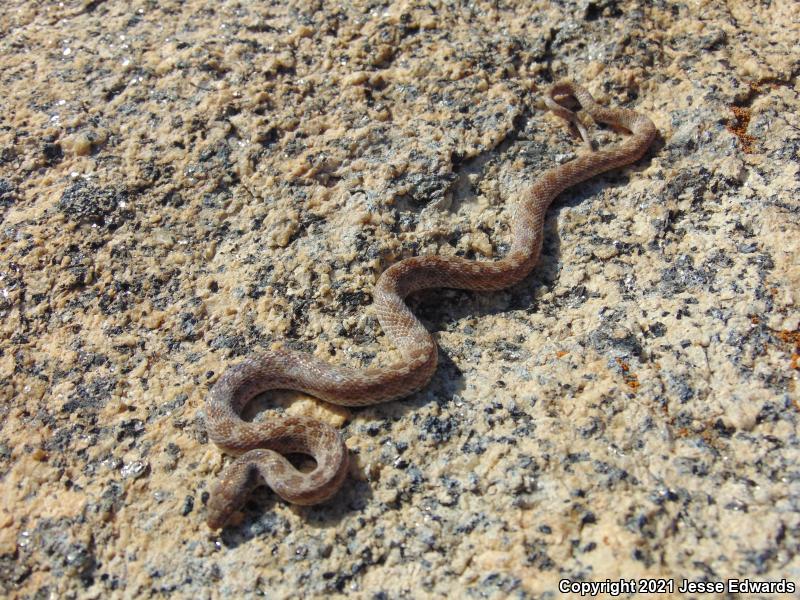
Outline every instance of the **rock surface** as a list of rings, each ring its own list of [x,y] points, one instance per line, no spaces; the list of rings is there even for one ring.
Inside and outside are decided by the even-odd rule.
[[[797,22],[791,3],[527,2],[276,3],[68,0],[59,3],[5,0],[0,15],[0,594],[15,597],[310,597],[341,594],[374,599],[436,597],[517,598],[558,597],[558,581],[633,578],[800,580],[800,464],[798,453],[800,218]],[[382,364],[395,356],[370,309],[372,287],[383,268],[404,256],[440,253],[490,260],[507,249],[509,208],[537,173],[582,151],[575,138],[538,100],[550,81],[566,75],[582,83],[603,103],[628,106],[651,116],[662,135],[641,162],[569,190],[551,208],[541,264],[522,285],[490,295],[442,289],[410,299],[442,347],[440,366],[429,388],[401,401],[350,412],[286,391],[259,404],[267,409],[315,415],[341,427],[353,460],[346,486],[331,503],[311,508],[290,507],[265,490],[256,493],[232,526],[215,535],[203,524],[207,491],[227,459],[207,440],[202,413],[207,389],[227,366],[254,349],[281,342],[346,364]],[[598,144],[615,143],[617,132],[592,129]]]

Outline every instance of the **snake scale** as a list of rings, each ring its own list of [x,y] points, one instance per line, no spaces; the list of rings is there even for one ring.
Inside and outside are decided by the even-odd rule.
[[[240,417],[243,407],[256,396],[272,388],[302,391],[330,403],[346,406],[366,406],[403,397],[426,386],[437,367],[437,346],[435,340],[405,304],[404,298],[413,292],[433,288],[455,288],[481,291],[500,290],[521,281],[537,263],[542,246],[546,209],[561,192],[596,175],[640,160],[658,132],[650,119],[630,109],[602,107],[583,87],[564,79],[551,86],[544,100],[548,108],[574,125],[591,151],[589,136],[574,112],[564,104],[572,97],[596,121],[627,130],[631,135],[615,146],[586,153],[543,172],[519,201],[512,219],[512,246],[504,258],[494,261],[475,261],[453,256],[416,256],[391,265],[379,278],[372,298],[382,330],[402,355],[402,361],[388,367],[359,369],[329,364],[305,353],[282,349],[255,354],[226,370],[210,391],[204,411],[209,438],[225,453],[238,455],[213,488],[207,506],[207,523],[212,530],[224,526],[254,486],[265,483],[288,502],[309,506],[329,499],[340,488],[348,470],[348,453],[340,434],[330,426],[311,418],[281,416],[262,422],[247,422]],[[311,455],[317,466],[308,474],[297,470],[284,455],[294,453]]]

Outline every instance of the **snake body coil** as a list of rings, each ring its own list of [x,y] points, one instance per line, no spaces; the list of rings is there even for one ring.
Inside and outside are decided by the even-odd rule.
[[[545,101],[550,110],[574,123],[591,149],[588,136],[573,112],[560,103],[571,95],[594,120],[626,129],[632,134],[617,146],[587,153],[542,173],[518,204],[512,221],[512,245],[506,257],[496,261],[472,261],[458,257],[432,256],[411,257],[394,264],[381,275],[374,291],[374,304],[382,329],[401,354],[403,361],[385,368],[356,369],[328,364],[307,354],[285,350],[263,352],[227,369],[210,391],[205,412],[209,438],[226,453],[242,454],[229,466],[213,490],[208,504],[207,523],[213,529],[222,527],[252,487],[264,481],[283,499],[296,504],[316,504],[334,495],[345,478],[348,466],[348,452],[338,432],[324,423],[304,417],[286,417],[258,423],[245,422],[239,415],[244,407],[254,396],[271,389],[299,390],[336,405],[364,406],[401,398],[427,385],[437,366],[436,341],[404,303],[405,296],[420,290],[442,287],[484,291],[502,289],[521,281],[537,263],[542,246],[545,212],[553,200],[567,188],[603,172],[635,162],[642,157],[657,133],[652,120],[629,109],[600,107],[585,89],[567,80],[552,85]],[[282,454],[297,453],[312,455],[318,465],[311,473],[299,472]]]

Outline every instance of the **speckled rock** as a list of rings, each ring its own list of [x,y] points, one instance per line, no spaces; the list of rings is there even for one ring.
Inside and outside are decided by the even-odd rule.
[[[632,578],[800,580],[800,475],[797,386],[800,357],[800,136],[796,41],[800,35],[793,3],[527,2],[278,3],[67,0],[59,3],[7,0],[0,8],[0,565],[0,595],[18,598],[194,597],[557,598],[559,581]],[[209,487],[227,460],[207,439],[202,414],[206,392],[226,366],[255,349],[281,343],[350,365],[384,364],[396,358],[370,308],[372,288],[381,271],[401,257],[451,253],[486,261],[502,255],[509,245],[508,219],[517,195],[539,172],[582,151],[576,139],[537,99],[550,82],[565,75],[585,84],[603,103],[628,106],[651,116],[662,135],[640,163],[570,189],[550,209],[541,264],[521,285],[489,295],[442,289],[409,300],[441,344],[440,366],[428,389],[400,401],[351,412],[285,391],[255,402],[254,419],[279,411],[313,415],[341,428],[353,460],[349,479],[335,499],[318,507],[296,508],[259,489],[228,529],[212,534],[203,523]],[[615,143],[617,132],[594,128],[598,144]]]

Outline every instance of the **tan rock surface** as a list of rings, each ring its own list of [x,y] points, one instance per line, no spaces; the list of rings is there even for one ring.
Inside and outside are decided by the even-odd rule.
[[[634,578],[800,580],[798,416],[800,241],[797,9],[793,3],[579,1],[562,3],[282,3],[68,0],[60,3],[7,0],[0,11],[0,594],[21,598],[196,597],[530,598],[559,596],[558,581]],[[581,151],[575,137],[537,101],[549,82],[564,75],[582,82],[604,103],[627,105],[651,116],[662,136],[640,163],[569,190],[551,208],[541,265],[523,284],[493,295],[441,290],[410,300],[441,343],[441,364],[429,388],[404,400],[363,410],[342,411],[287,391],[254,407],[316,415],[342,428],[354,460],[349,479],[334,501],[311,509],[288,506],[266,490],[255,494],[233,526],[216,535],[203,524],[207,490],[227,460],[206,438],[202,414],[206,391],[224,368],[254,349],[282,342],[336,361],[367,366],[394,357],[369,306],[373,284],[386,266],[407,255],[455,253],[488,261],[508,247],[508,218],[516,196],[540,171]],[[615,142],[615,131],[592,130],[600,144]]]

